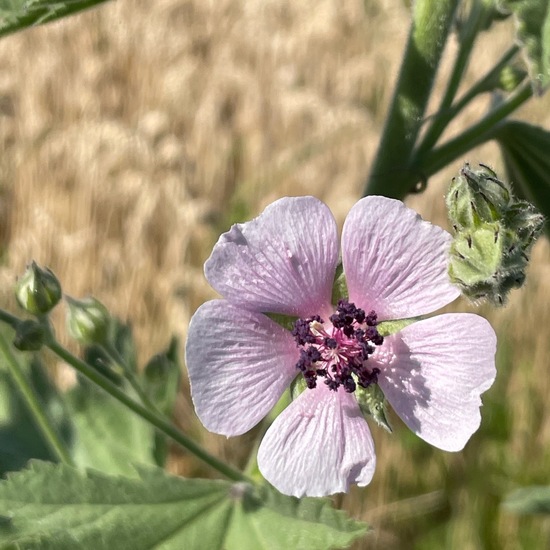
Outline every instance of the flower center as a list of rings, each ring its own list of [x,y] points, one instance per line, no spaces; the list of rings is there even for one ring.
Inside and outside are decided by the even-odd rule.
[[[296,321],[292,334],[300,350],[300,357],[295,367],[302,372],[308,388],[316,388],[318,377],[325,378],[324,383],[332,390],[336,390],[342,385],[347,393],[355,392],[357,384],[365,388],[377,383],[379,371],[377,367],[371,368],[366,364],[369,356],[373,354],[376,346],[383,344],[383,338],[377,331],[377,314],[373,311],[368,313],[345,300],[339,300],[335,314],[331,315],[327,324],[317,315]]]

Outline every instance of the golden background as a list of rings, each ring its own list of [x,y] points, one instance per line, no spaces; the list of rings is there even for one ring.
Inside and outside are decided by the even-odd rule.
[[[120,0],[74,17],[0,40],[0,236],[2,305],[15,310],[12,285],[31,259],[50,267],[58,276],[66,293],[77,298],[92,293],[120,318],[133,324],[141,363],[166,346],[172,333],[181,337],[182,347],[193,310],[214,294],[203,277],[202,266],[219,234],[235,221],[249,220],[278,196],[312,194],[326,201],[341,225],[348,210],[360,196],[376,149],[408,32],[409,8],[399,0],[158,0]],[[482,427],[463,452],[452,454],[430,448],[397,423],[393,437],[373,426],[379,464],[372,485],[334,499],[355,517],[371,523],[375,531],[353,548],[543,548],[550,540],[549,518],[518,518],[499,509],[500,498],[519,485],[548,484],[550,471],[549,246],[544,238],[535,248],[525,288],[514,292],[508,306],[498,311],[459,304],[453,307],[478,311],[492,321],[500,338],[497,382],[485,396]],[[427,191],[406,201],[428,219],[446,227],[443,198],[447,183],[464,161],[487,163],[505,176],[496,145],[487,144],[432,178]],[[194,417],[185,376],[175,416],[179,425],[213,452],[240,466],[246,459],[253,436],[228,440],[205,432]],[[510,20],[480,37],[463,88],[479,78],[511,43],[513,26]],[[516,116],[550,128],[550,103],[547,96],[532,101]],[[170,459],[169,470],[183,475],[212,475],[190,456],[175,450]],[[446,135],[452,135],[484,113],[489,97],[469,108]],[[451,39],[435,89],[440,91],[458,44]],[[73,373],[59,364],[51,366],[58,382],[65,387],[72,383]],[[62,311],[55,314],[59,337],[65,343]]]

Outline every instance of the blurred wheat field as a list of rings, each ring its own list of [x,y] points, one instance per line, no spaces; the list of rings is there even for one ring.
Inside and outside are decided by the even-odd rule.
[[[184,340],[189,319],[199,305],[215,295],[205,281],[201,268],[219,234],[233,222],[250,219],[278,196],[312,194],[328,203],[340,224],[360,194],[377,146],[408,29],[408,7],[398,0],[221,0],[217,2],[193,0],[120,0],[87,13],[3,39],[0,43],[0,190],[1,306],[13,309],[12,284],[31,258],[52,268],[70,296],[94,295],[135,328],[141,362],[167,345],[171,333]],[[452,454],[433,449],[409,433],[394,417],[394,437],[373,428],[379,465],[371,486],[334,499],[354,516],[371,523],[375,531],[353,548],[490,549],[543,548],[550,546],[550,520],[541,517],[519,519],[498,509],[500,500],[511,488],[550,481],[550,380],[548,375],[549,333],[550,250],[546,240],[536,246],[526,287],[515,292],[508,306],[497,312],[482,308],[500,335],[497,384],[485,395],[482,427],[462,453]],[[253,439],[250,435],[228,440],[203,432],[194,416],[185,380],[177,409],[177,421],[185,431],[199,437],[211,451],[240,465],[246,460]],[[461,162],[434,177],[425,193],[407,201],[428,219],[445,226],[442,193]],[[511,40],[511,23],[481,38],[464,85],[483,73]],[[550,128],[550,102],[547,97],[532,102],[518,116]],[[173,472],[189,475],[211,475],[193,459],[174,450],[170,465]],[[487,162],[502,174],[502,161],[491,143],[462,160]],[[463,115],[462,124],[477,117],[488,104],[482,101]],[[59,383],[70,384],[70,373],[59,364],[54,367]],[[456,44],[451,44],[441,71],[448,70]],[[62,315],[58,315],[58,333],[64,343]]]

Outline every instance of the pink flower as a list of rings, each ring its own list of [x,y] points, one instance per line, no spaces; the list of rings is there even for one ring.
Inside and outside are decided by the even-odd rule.
[[[232,437],[248,431],[265,417],[297,375],[304,377],[308,386],[276,419],[262,439],[257,461],[264,477],[282,493],[298,496],[321,496],[348,491],[350,484],[367,485],[372,479],[376,461],[372,437],[355,398],[356,387],[378,384],[396,413],[417,435],[433,445],[447,451],[460,451],[480,425],[480,395],[490,387],[495,376],[496,335],[486,320],[474,314],[444,314],[413,323],[396,334],[382,338],[376,329],[378,322],[429,314],[455,299],[460,293],[448,280],[447,265],[450,234],[425,221],[398,201],[382,197],[365,197],[352,208],[344,224],[342,239],[342,260],[350,297],[335,307],[330,301],[339,252],[337,226],[328,207],[313,197],[279,199],[254,220],[234,226],[221,236],[205,266],[206,279],[226,299],[209,301],[199,308],[190,323],[186,357],[195,409],[206,429]],[[266,311],[300,318],[291,332],[266,316]]]

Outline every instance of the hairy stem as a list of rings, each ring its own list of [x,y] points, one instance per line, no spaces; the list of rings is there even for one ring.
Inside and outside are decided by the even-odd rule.
[[[414,5],[413,20],[398,80],[382,137],[369,179],[366,184],[364,194],[381,194],[389,197],[402,198],[411,190],[406,175],[409,169],[408,163],[420,129],[431,92],[435,76],[457,6],[459,0],[417,0]]]

